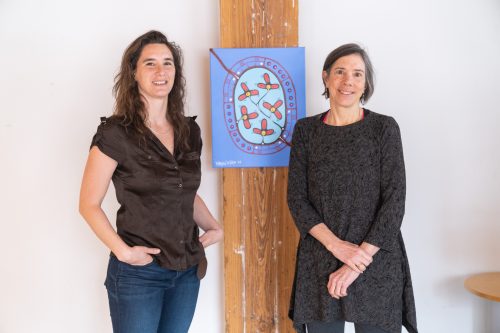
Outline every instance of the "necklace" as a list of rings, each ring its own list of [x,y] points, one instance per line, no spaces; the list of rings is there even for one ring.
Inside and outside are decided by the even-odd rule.
[[[153,127],[148,127],[152,132],[158,135],[164,135],[162,134],[168,135],[170,131],[169,129],[162,131],[157,131],[152,128]]]
[[[148,124],[145,125],[155,134],[160,135],[168,135],[170,131],[170,128],[166,128],[168,129],[162,131],[158,131],[154,129],[153,128],[149,122]]]

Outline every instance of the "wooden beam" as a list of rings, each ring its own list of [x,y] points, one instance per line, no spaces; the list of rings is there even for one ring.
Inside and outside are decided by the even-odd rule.
[[[295,255],[298,236],[287,207],[286,196],[288,168],[251,168],[247,169],[223,169],[223,201],[225,237],[224,244],[225,312],[225,325],[227,333],[262,332],[294,332],[291,323],[287,316],[295,262]],[[220,47],[298,47],[298,0],[220,0]]]

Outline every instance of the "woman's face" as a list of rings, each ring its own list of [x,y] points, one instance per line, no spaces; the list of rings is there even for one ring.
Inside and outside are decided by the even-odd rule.
[[[175,77],[175,69],[173,56],[169,48],[164,44],[148,44],[143,49],[136,65],[135,79],[138,85],[139,91],[146,99],[163,99],[167,98],[173,86]]]
[[[365,64],[362,58],[359,54],[351,54],[337,59],[330,69],[329,73],[323,70],[323,78],[326,88],[328,88],[331,102],[333,102],[334,106],[347,108],[356,106],[359,106],[360,99],[365,89],[366,76],[365,69]]]

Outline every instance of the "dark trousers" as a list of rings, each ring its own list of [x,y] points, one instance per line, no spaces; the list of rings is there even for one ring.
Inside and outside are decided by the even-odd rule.
[[[344,333],[345,321],[335,321],[333,322],[311,322],[306,325],[307,329],[306,333]],[[377,327],[372,326],[363,324],[359,324],[355,323],[355,332],[358,333],[387,333],[387,332]]]
[[[107,289],[111,316],[114,333],[187,333],[193,317],[196,305],[200,283],[197,273],[197,265],[185,271],[179,271],[169,270],[161,267],[154,261],[146,266],[135,266],[119,261],[115,256],[111,255],[105,284]]]

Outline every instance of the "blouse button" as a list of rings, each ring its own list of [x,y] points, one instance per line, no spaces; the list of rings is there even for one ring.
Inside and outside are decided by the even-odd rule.
[[[178,186],[180,188],[184,187],[183,186],[182,183],[179,183]]]
[[[150,160],[152,158],[151,155],[149,155],[146,157]]]
[[[175,170],[178,170],[178,166],[176,164],[174,167]]]

